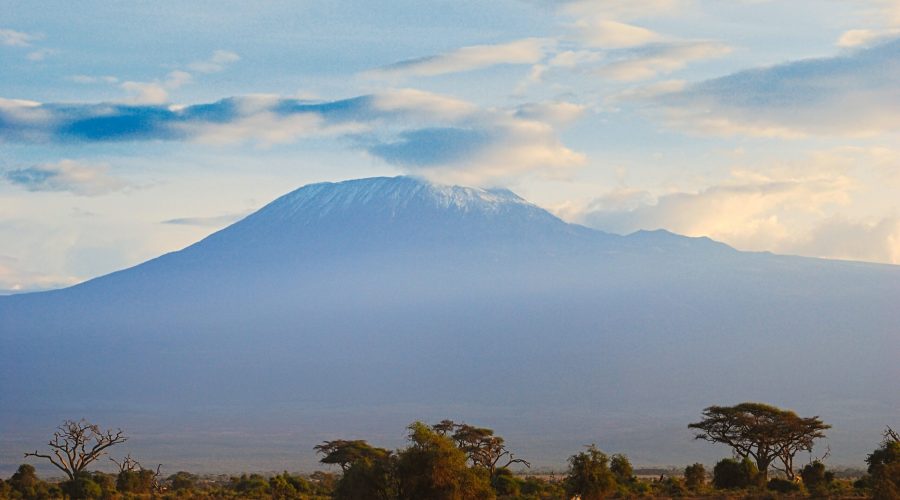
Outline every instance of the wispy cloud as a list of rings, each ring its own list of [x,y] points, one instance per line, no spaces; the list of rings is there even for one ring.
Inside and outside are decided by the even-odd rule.
[[[598,68],[595,72],[598,76],[619,81],[632,81],[645,80],[668,74],[683,68],[692,62],[721,57],[730,53],[732,49],[723,43],[710,41],[695,41],[691,42],[675,42],[646,45],[638,48],[619,52],[615,61]]]
[[[229,65],[240,60],[240,56],[234,52],[223,50],[215,50],[208,60],[196,61],[188,65],[188,69],[201,73],[214,73],[223,71]]]
[[[397,89],[344,100],[315,103],[275,96],[251,96],[226,99],[214,103],[185,106],[98,104],[71,105],[6,102],[0,109],[0,140],[23,142],[92,142],[161,140],[204,142],[222,144],[252,142],[264,147],[318,137],[342,137],[356,147],[397,166],[445,178],[455,172],[463,173],[469,182],[540,170],[557,171],[583,163],[584,157],[564,146],[556,135],[555,126],[576,119],[581,112],[580,106],[561,102],[533,104],[511,109],[482,108],[463,100],[413,89]]]
[[[112,176],[109,172],[109,166],[105,164],[91,164],[70,160],[63,160],[56,163],[50,163],[6,171],[3,176],[6,180],[29,191],[50,191],[59,192],[64,191],[83,196],[96,196],[124,189],[128,184],[122,179]]]
[[[776,66],[749,70],[691,85],[681,91],[660,96],[656,102],[662,106],[671,125],[684,130],[715,134],[793,137],[816,134],[859,136],[900,129],[900,40],[893,41],[838,57],[802,60]]]
[[[44,37],[38,35],[17,31],[10,29],[0,29],[0,44],[7,46],[20,47],[30,47],[34,41],[42,39]]]
[[[121,83],[120,87],[133,95],[126,101],[132,104],[163,104],[169,102],[169,91],[177,89],[192,82],[193,78],[191,74],[180,70],[176,70],[169,73],[164,79],[147,82],[126,81]]]
[[[689,2],[685,0],[567,0],[558,1],[554,0],[545,2],[558,8],[561,13],[580,18],[595,18],[622,19],[626,20],[651,17],[681,12]]]
[[[580,20],[575,22],[574,27],[578,32],[580,41],[588,46],[598,48],[623,48],[639,46],[658,41],[663,37],[657,33],[645,28],[617,21],[606,19],[598,19],[594,20]]]
[[[44,290],[58,288],[75,284],[80,280],[71,276],[59,276],[25,270],[21,269],[22,264],[19,260],[12,257],[0,255],[0,294],[18,293],[23,292]]]
[[[53,49],[43,48],[45,49],[40,49],[29,52],[25,58],[31,61],[43,61],[48,57],[56,54],[60,51]]]
[[[224,214],[213,216],[205,216],[177,218],[165,220],[161,222],[163,224],[208,227],[223,227],[235,222],[249,215],[252,211],[244,211],[244,212]]]
[[[368,71],[366,75],[376,77],[431,76],[475,70],[503,64],[535,64],[543,59],[549,47],[555,43],[553,39],[539,38],[528,38],[507,43],[491,45],[481,45],[465,47],[441,54],[399,62],[392,65]]]

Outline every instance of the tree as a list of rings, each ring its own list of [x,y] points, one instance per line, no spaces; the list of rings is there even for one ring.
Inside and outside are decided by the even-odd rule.
[[[362,440],[335,440],[325,442],[315,447],[317,453],[324,455],[320,462],[326,464],[338,464],[343,472],[334,489],[334,499],[387,499],[394,498],[396,494],[396,458],[390,451],[372,446]]]
[[[167,478],[172,489],[176,491],[190,491],[196,487],[197,477],[195,475],[185,471],[178,471]]]
[[[490,477],[485,469],[477,467],[471,468],[467,467],[468,458],[465,452],[456,446],[451,438],[420,422],[415,422],[408,427],[410,445],[398,453],[397,472],[400,499],[429,499],[440,500],[493,499],[495,495],[490,483]]]
[[[800,473],[803,483],[810,493],[818,497],[824,497],[830,484],[834,479],[834,473],[826,470],[825,464],[818,460],[815,460],[802,468]]]
[[[610,471],[614,474],[616,481],[622,484],[627,484],[633,482],[634,478],[632,465],[627,457],[622,454],[615,454],[611,456],[610,465]]]
[[[25,453],[25,457],[32,456],[49,460],[53,465],[64,472],[70,481],[74,481],[80,472],[84,472],[87,466],[105,454],[107,448],[128,440],[120,429],[115,432],[109,430],[105,431],[83,419],[77,422],[69,420],[64,421],[57,429],[52,439],[48,444],[51,449],[49,453],[43,454],[36,451],[32,453]]]
[[[880,447],[872,452],[866,459],[868,470],[873,491],[873,497],[878,500],[900,498],[900,434],[888,427],[884,434],[884,438]]]
[[[50,490],[54,487],[39,479],[33,466],[29,464],[22,464],[6,483],[10,490],[15,492],[19,495],[12,498],[54,498],[59,495]],[[0,498],[4,498],[0,493]]]
[[[769,468],[774,466],[776,460],[781,461],[781,469],[790,479],[794,479],[793,458],[800,450],[811,451],[815,439],[824,437],[824,430],[829,429],[830,425],[824,424],[817,416],[804,418],[791,411],[760,403],[746,402],[732,407],[720,406],[712,406],[703,410],[704,419],[699,422],[689,424],[689,428],[700,430],[694,438],[729,445],[736,455],[742,458],[753,458],[764,482],[766,481]]]
[[[435,432],[442,436],[448,436],[452,438],[458,448],[465,452],[473,466],[487,468],[492,479],[496,476],[497,469],[506,469],[511,465],[517,463],[530,467],[530,463],[523,459],[517,458],[507,449],[503,438],[495,435],[492,429],[475,427],[467,424],[458,424],[450,420],[444,420],[431,427]]]
[[[567,494],[571,496],[578,495],[584,500],[593,500],[601,498],[616,487],[615,477],[609,468],[609,460],[606,454],[592,444],[583,452],[574,455],[569,458],[569,470],[565,482]]]
[[[120,492],[143,493],[149,493],[158,491],[159,487],[158,479],[160,474],[161,463],[155,470],[145,468],[129,454],[120,462],[112,458],[108,459],[118,466],[119,472],[116,477],[116,489]]]
[[[696,463],[686,467],[684,473],[685,485],[691,490],[697,490],[702,487],[706,479],[706,472],[702,463]]]

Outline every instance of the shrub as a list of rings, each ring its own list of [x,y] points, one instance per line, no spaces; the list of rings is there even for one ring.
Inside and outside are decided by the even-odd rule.
[[[792,481],[786,479],[780,478],[774,478],[769,481],[767,485],[767,489],[781,493],[788,493],[800,491],[800,485]]]
[[[749,460],[745,458],[742,462],[732,459],[724,459],[717,463],[713,472],[713,483],[716,488],[721,489],[733,489],[746,488],[756,484],[759,473],[755,465]]]
[[[692,490],[697,490],[703,486],[706,480],[706,472],[704,466],[698,462],[685,468],[684,475],[685,483],[686,487]]]

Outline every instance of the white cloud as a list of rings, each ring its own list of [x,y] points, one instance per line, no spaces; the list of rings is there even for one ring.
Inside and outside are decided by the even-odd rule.
[[[565,125],[575,121],[584,115],[586,109],[585,106],[563,101],[546,101],[548,102],[532,103],[526,104],[519,106],[516,112],[517,117],[549,123],[556,125]]]
[[[34,272],[21,269],[21,262],[17,259],[6,256],[0,256],[0,294],[44,290],[58,288],[75,284],[81,280],[70,276],[58,276]]]
[[[784,250],[797,232],[808,229],[810,221],[819,220],[826,209],[850,204],[851,194],[858,186],[856,181],[840,173],[791,172],[780,169],[764,173],[735,168],[730,179],[725,182],[692,192],[678,191],[655,196],[645,191],[620,188],[598,198],[588,205],[581,220],[593,227],[619,233],[628,233],[641,229],[653,230],[661,228],[689,236],[707,236],[746,250]]]
[[[854,220],[839,216],[835,216],[821,222],[792,246],[788,249],[799,254],[828,258],[900,264],[900,217],[894,216],[865,220]]]
[[[185,124],[178,127],[196,142],[220,145],[253,142],[260,148],[268,148],[274,145],[292,143],[305,138],[331,136],[363,132],[368,129],[367,125],[352,122],[348,123],[328,124],[318,113],[307,113],[284,115],[269,111],[260,111],[223,123]]]
[[[252,211],[245,211],[243,212],[233,213],[211,216],[187,217],[178,218],[166,220],[161,222],[162,224],[207,227],[218,228],[227,226],[249,215]]]
[[[32,51],[27,54],[26,58],[31,61],[44,61],[47,57],[58,53],[59,51],[55,49],[37,49],[39,50]]]
[[[659,41],[662,37],[658,34],[648,29],[622,22],[605,19],[596,19],[594,20],[580,20],[575,22],[574,27],[578,31],[580,41],[589,46],[597,48],[625,48],[643,45],[652,42]]]
[[[118,78],[114,76],[100,76],[78,75],[74,75],[68,78],[71,81],[82,84],[92,84],[99,83],[114,84],[119,82]]]
[[[562,13],[578,18],[588,17],[592,18],[631,19],[644,18],[680,12],[688,4],[687,0],[575,0],[573,1],[554,2],[555,5],[559,5]]]
[[[62,160],[56,163],[47,163],[25,168],[10,170],[4,173],[4,177],[7,181],[30,191],[50,191],[59,192],[64,191],[83,196],[96,196],[124,189],[128,184],[124,180],[110,175],[108,164],[92,164],[70,160]]]
[[[626,51],[619,60],[598,68],[595,73],[601,77],[620,81],[634,81],[650,79],[682,69],[691,62],[720,57],[729,54],[732,49],[728,46],[719,42],[705,41],[679,42],[649,45],[632,51]]]
[[[167,102],[169,97],[168,92],[161,83],[155,82],[144,82],[126,81],[121,84],[121,88],[132,94],[126,101],[131,104],[163,104]]]
[[[836,46],[847,48],[854,48],[868,46],[882,42],[900,35],[900,30],[896,29],[886,29],[882,30],[866,29],[853,29],[845,32],[841,35]]]
[[[201,61],[196,61],[188,65],[188,68],[199,73],[214,73],[223,71],[228,65],[241,60],[240,56],[236,53],[224,50],[216,50],[209,59]]]
[[[145,105],[164,104],[169,101],[169,91],[177,89],[192,82],[193,78],[191,74],[180,70],[176,70],[169,73],[163,81],[144,82],[126,81],[119,86],[133,95],[126,101],[131,104]]]
[[[17,31],[9,29],[0,29],[0,44],[8,46],[23,47],[27,47],[31,46],[33,41],[41,40],[42,36]]]
[[[567,51],[562,51],[557,53],[550,59],[548,65],[556,67],[571,68],[588,63],[592,63],[603,59],[604,55],[600,52],[583,50]]]
[[[683,80],[667,80],[665,81],[655,82],[651,84],[638,86],[629,88],[610,96],[608,100],[613,103],[623,101],[643,101],[659,97],[668,94],[682,91],[686,88],[687,82]]]
[[[528,38],[503,44],[491,45],[483,45],[464,47],[447,53],[401,62],[385,67],[372,70],[366,73],[370,76],[433,76],[450,73],[469,71],[504,64],[534,64],[539,62],[543,59],[549,48],[555,44],[555,40],[540,38]]]
[[[451,121],[455,121],[473,115],[478,111],[478,107],[469,102],[452,97],[415,89],[406,88],[402,89],[390,89],[380,92],[373,96],[372,106],[379,111],[404,113],[408,116]]]

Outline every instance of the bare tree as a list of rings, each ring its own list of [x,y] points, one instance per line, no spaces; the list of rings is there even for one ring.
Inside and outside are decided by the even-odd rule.
[[[124,442],[127,438],[121,429],[114,431],[108,430],[104,431],[98,426],[83,419],[79,421],[67,420],[60,425],[47,445],[52,449],[46,453],[40,453],[36,450],[32,453],[25,453],[25,457],[32,456],[49,460],[53,465],[65,473],[70,480],[75,479],[76,475],[85,470],[87,466],[105,454],[105,450],[111,446]]]

